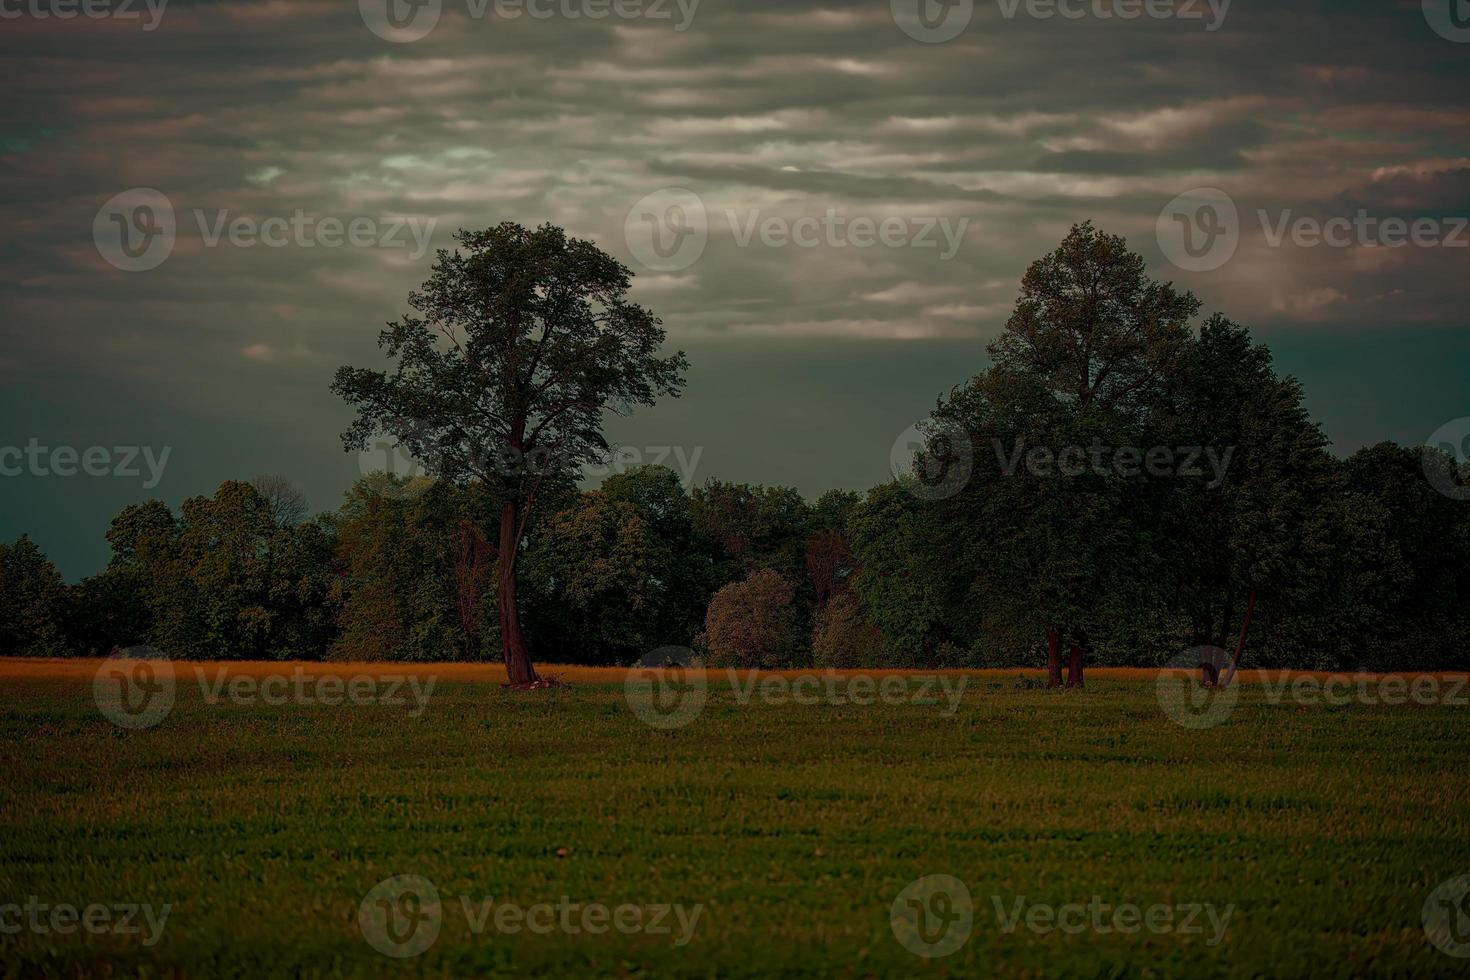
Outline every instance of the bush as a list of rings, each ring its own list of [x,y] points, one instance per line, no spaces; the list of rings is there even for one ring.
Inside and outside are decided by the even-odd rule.
[[[778,669],[793,666],[798,648],[793,586],[775,571],[760,570],[751,573],[744,581],[727,584],[714,595],[707,610],[705,636],[708,647],[710,667],[722,667]]]
[[[895,656],[878,628],[863,617],[859,601],[852,593],[841,590],[827,604],[818,610],[812,636],[813,665],[817,667],[834,669],[896,666]]]

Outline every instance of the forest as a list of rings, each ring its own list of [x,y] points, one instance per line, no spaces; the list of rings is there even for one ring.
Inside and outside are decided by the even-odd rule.
[[[1148,273],[1124,240],[1083,223],[1025,272],[1015,309],[972,380],[940,396],[922,425],[911,472],[865,492],[831,489],[812,502],[793,489],[711,479],[687,489],[673,470],[650,465],[614,473],[593,490],[581,486],[576,466],[591,457],[556,456],[535,470],[535,494],[510,511],[506,487],[403,437],[435,476],[368,475],[351,487],[338,509],[314,515],[284,475],[247,476],[174,507],[157,499],[125,507],[106,531],[112,558],[101,573],[70,585],[28,536],[0,547],[0,650],[31,657],[93,656],[144,644],[177,659],[497,660],[505,649],[506,605],[538,661],[625,666],[658,648],[678,645],[712,667],[1050,667],[1056,680],[1064,656],[1080,683],[1082,664],[1157,666],[1196,646],[1243,650],[1248,665],[1341,670],[1465,669],[1470,657],[1470,508],[1460,447],[1410,447],[1384,442],[1339,458],[1305,408],[1303,391],[1247,329]],[[585,289],[630,326],[656,382],[623,379],[637,403],[677,391],[681,355],[659,361],[647,354],[665,339],[656,317],[621,299],[631,275],[609,257],[553,228],[502,227],[461,237],[472,259],[443,252],[415,308],[443,313],[432,290],[507,272],[474,261],[489,255],[516,272],[574,268],[597,280]],[[334,387],[351,403],[383,397],[384,376],[343,368]],[[408,320],[383,335],[389,350],[427,344],[424,322]],[[376,417],[363,413],[343,444],[361,444]],[[542,335],[549,365],[570,348]]]

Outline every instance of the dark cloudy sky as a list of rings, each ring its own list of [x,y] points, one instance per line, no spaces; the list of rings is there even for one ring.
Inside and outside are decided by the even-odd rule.
[[[1072,0],[1064,9],[1025,0],[827,0],[530,0],[529,4],[436,0],[399,8],[401,30],[386,28],[384,0],[131,2],[137,17],[55,17],[83,0],[0,0],[3,285],[0,289],[0,447],[145,447],[170,456],[155,488],[140,457],[137,475],[0,476],[0,539],[29,531],[73,579],[101,567],[108,520],[122,504],[156,495],[173,505],[228,478],[288,474],[321,510],[333,507],[361,467],[337,440],[349,416],[326,387],[337,365],[375,363],[375,336],[428,269],[406,221],[444,247],[457,227],[551,221],[597,241],[639,273],[635,296],[658,313],[693,363],[687,395],[613,427],[615,437],[652,455],[662,445],[699,453],[695,475],[795,485],[808,494],[887,480],[893,440],[947,389],[985,366],[984,344],[1002,328],[1024,268],[1084,218],[1127,237],[1155,271],[1256,329],[1308,388],[1310,405],[1341,453],[1386,438],[1414,444],[1470,410],[1470,230],[1455,220],[1470,213],[1470,15],[1464,0],[1238,0],[1221,8],[1200,0]],[[1276,229],[1355,215],[1419,224],[1420,241],[1389,248],[1362,222],[1329,245]],[[693,244],[666,261],[648,251],[649,214]],[[307,229],[256,242],[250,229],[300,213]],[[358,224],[357,242],[333,246],[320,218]],[[801,244],[780,237],[800,217]]]

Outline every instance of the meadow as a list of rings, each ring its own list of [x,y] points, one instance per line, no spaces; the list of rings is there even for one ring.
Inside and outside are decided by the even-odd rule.
[[[207,664],[203,686],[183,664],[170,712],[150,728],[128,729],[108,719],[93,696],[96,661],[0,661],[0,903],[169,907],[159,929],[127,934],[20,927],[25,911],[0,918],[0,959],[6,976],[510,976],[1127,976],[1466,975],[1470,961],[1445,955],[1426,939],[1421,909],[1438,884],[1470,871],[1470,707],[1409,699],[1272,697],[1272,687],[1247,677],[1230,714],[1211,728],[1188,729],[1162,709],[1153,671],[1092,670],[1086,690],[1045,691],[1038,671],[948,673],[924,698],[882,696],[881,680],[842,675],[815,698],[789,673],[769,689],[712,673],[702,710],[680,727],[650,727],[630,708],[624,671],[549,667],[567,686],[532,693],[503,691],[494,666]],[[386,956],[366,937],[359,915],[376,885],[399,874],[430,880],[439,896],[437,937],[416,956]],[[973,902],[973,923],[954,952],[930,959],[907,948],[890,916],[907,888],[933,874],[961,880]],[[1184,929],[1030,929],[1024,912],[1088,904],[1229,910],[1226,928]],[[494,909],[557,904],[608,909],[678,907],[669,932],[495,926]],[[435,683],[389,697],[351,698],[350,679],[410,671]],[[315,680],[282,703],[261,679],[299,668]],[[323,703],[322,674],[345,678],[336,703]]]

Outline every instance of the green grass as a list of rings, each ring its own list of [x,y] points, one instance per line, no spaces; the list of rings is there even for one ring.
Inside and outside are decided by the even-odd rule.
[[[954,716],[933,705],[742,705],[718,682],[702,715],[680,731],[656,732],[634,718],[617,683],[512,695],[491,684],[441,683],[422,718],[401,707],[209,705],[186,683],[171,716],[150,731],[124,732],[98,714],[88,685],[56,678],[3,680],[0,902],[173,903],[161,941],[147,948],[135,937],[19,933],[0,937],[5,975],[303,975],[1046,976],[1466,975],[1470,961],[1443,955],[1424,938],[1420,907],[1439,882],[1470,871],[1470,707],[1270,704],[1252,687],[1225,724],[1199,733],[1175,725],[1159,708],[1151,681],[1098,675],[1085,692],[1044,692],[991,674],[974,680]],[[679,949],[669,936],[470,933],[458,898],[533,905],[566,897],[575,902],[705,905],[693,941]],[[1235,909],[1223,943],[1202,935],[1002,932],[993,904],[1086,902],[1096,894],[1107,904],[1206,903]],[[439,940],[420,957],[392,960],[371,949],[357,928],[357,907],[373,884],[393,874],[420,874],[436,883],[446,910]],[[946,959],[919,959],[894,939],[889,906],[909,882],[932,873],[962,878],[975,898],[974,934]]]

